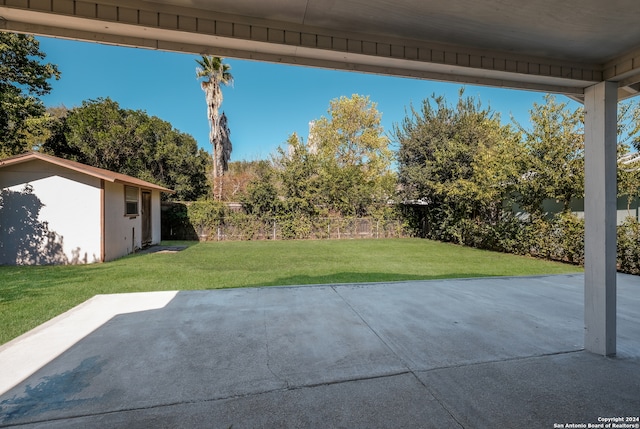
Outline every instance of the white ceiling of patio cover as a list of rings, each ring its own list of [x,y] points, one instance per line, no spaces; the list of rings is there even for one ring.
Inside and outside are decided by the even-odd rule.
[[[621,96],[634,95],[640,87],[640,2],[636,0],[279,0],[87,0],[0,0],[0,29],[160,49],[264,60],[405,76],[540,90],[554,90],[580,97],[585,87],[603,80],[620,82]]]
[[[640,47],[640,2],[636,0],[463,0],[391,0],[278,0],[274,1],[200,0],[162,0],[153,2],[206,9],[237,15],[287,22],[328,29],[444,43],[568,60],[603,63]]]

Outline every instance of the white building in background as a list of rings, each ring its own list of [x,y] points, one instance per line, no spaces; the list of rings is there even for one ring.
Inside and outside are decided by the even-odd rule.
[[[79,264],[109,261],[133,252],[146,246],[159,243],[161,238],[160,209],[160,192],[173,192],[163,187],[126,175],[35,152],[31,152],[0,160],[0,265],[60,264]]]
[[[307,140],[307,144],[308,152],[311,154],[317,154],[318,152],[318,147],[319,143],[317,137],[314,132],[315,125],[315,121],[310,121],[309,124],[309,131]]]

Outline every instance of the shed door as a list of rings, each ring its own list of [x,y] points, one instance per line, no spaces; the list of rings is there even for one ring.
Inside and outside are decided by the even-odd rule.
[[[142,246],[145,247],[152,243],[152,234],[151,211],[151,192],[147,191],[142,191],[141,223],[142,231]]]

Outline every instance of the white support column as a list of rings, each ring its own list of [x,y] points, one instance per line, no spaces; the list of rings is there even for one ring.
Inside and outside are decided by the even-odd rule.
[[[602,82],[585,89],[585,288],[585,350],[606,356],[615,355],[616,351],[616,235],[617,150],[617,84],[613,82]]]

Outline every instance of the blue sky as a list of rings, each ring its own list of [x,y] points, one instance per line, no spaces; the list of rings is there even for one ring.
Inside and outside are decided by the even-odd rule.
[[[388,132],[405,117],[405,109],[412,103],[417,106],[431,94],[444,95],[449,102],[455,102],[461,85],[421,80],[391,77],[232,59],[224,60],[230,65],[235,81],[234,85],[223,89],[224,99],[222,107],[228,118],[233,146],[232,161],[266,159],[295,131],[306,140],[310,121],[326,115],[330,100],[354,94],[369,96],[381,113],[384,128]],[[171,123],[173,127],[194,137],[200,146],[210,151],[205,99],[195,73],[197,55],[164,52],[39,37],[41,50],[47,54],[46,60],[58,65],[62,79],[52,82],[53,91],[42,99],[47,106],[64,105],[69,108],[78,106],[85,100],[110,97],[124,108],[141,110]],[[541,102],[544,94],[540,93],[473,86],[466,85],[465,94],[479,97],[483,104],[500,113],[504,122],[510,122],[511,115],[523,125],[528,124],[529,112],[534,102]],[[560,95],[560,101],[569,101]],[[577,107],[576,103],[570,102],[572,107]]]

